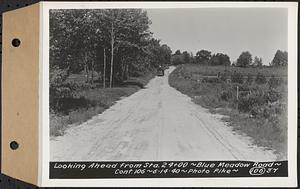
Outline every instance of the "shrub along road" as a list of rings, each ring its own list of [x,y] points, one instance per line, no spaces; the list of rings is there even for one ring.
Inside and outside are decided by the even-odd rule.
[[[271,161],[277,159],[272,151],[252,145],[251,139],[245,136],[235,133],[220,118],[217,114],[212,114],[206,109],[193,103],[189,97],[169,86],[168,81],[168,75],[176,68],[170,67],[166,72],[165,76],[152,79],[146,87],[130,96],[122,99],[101,114],[78,126],[69,128],[63,136],[55,137],[51,139],[51,161],[62,160],[143,160],[233,160]]]

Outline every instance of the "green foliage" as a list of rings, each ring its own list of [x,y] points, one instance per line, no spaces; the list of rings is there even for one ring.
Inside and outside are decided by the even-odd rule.
[[[190,54],[186,51],[185,51],[181,53],[180,50],[178,50],[172,55],[171,60],[171,64],[176,65],[185,64],[194,63],[194,59],[192,54]]]
[[[72,96],[73,88],[72,86],[65,85],[64,82],[67,78],[68,77],[68,73],[66,70],[60,69],[56,67],[50,67],[49,84],[50,82],[50,107],[51,111],[56,111],[60,108],[58,108],[59,104],[59,99],[62,98],[67,98]]]
[[[261,67],[262,65],[262,58],[260,58],[256,56],[255,57],[252,65],[257,67]]]
[[[208,77],[204,77],[202,81],[202,82],[211,83],[216,83],[220,82],[220,79],[218,78],[213,77],[213,78]]]
[[[251,74],[248,74],[247,77],[247,81],[246,79],[247,84],[252,84],[253,80],[253,78]]]
[[[139,9],[68,9],[60,10],[54,9],[50,11],[50,105],[52,110],[59,111],[63,105],[61,105],[63,100],[77,96],[78,85],[66,82],[70,74],[85,74],[84,82],[90,87],[95,86],[94,81],[108,81],[116,83],[121,83],[133,76],[137,77],[145,75],[157,67],[167,65],[171,63],[171,49],[166,44],[161,45],[159,40],[154,39],[149,29],[150,21],[145,10]],[[98,73],[96,78],[94,73]],[[105,61],[105,71],[104,68],[104,59]]]
[[[182,54],[184,63],[187,64],[192,62],[192,58],[190,54],[186,51],[185,50]]]
[[[231,64],[229,56],[225,54],[220,53],[216,53],[218,54],[215,54],[211,57],[209,61],[209,65],[214,65],[212,66],[220,65],[229,66]]]
[[[211,52],[206,50],[201,50],[197,52],[195,58],[197,64],[202,64],[207,65],[211,57]]]
[[[166,45],[160,45],[158,40],[153,39],[149,30],[149,26],[151,22],[148,17],[146,11],[139,9],[68,9],[64,10],[50,10],[50,66],[58,67],[61,69],[65,69],[70,73],[78,73],[85,71],[88,76],[86,82],[93,82],[93,76],[94,70],[101,74],[106,73],[106,78],[100,79],[110,79],[110,69],[112,65],[113,80],[117,82],[127,79],[131,73],[142,73],[157,67],[158,64],[170,64],[171,54],[170,48]],[[105,55],[106,61],[106,70],[103,70],[104,64],[104,50],[106,51]]]
[[[243,51],[237,60],[236,66],[241,67],[246,67],[250,65],[251,65],[252,61],[252,56],[250,52],[246,51],[244,53]]]
[[[285,157],[287,138],[287,108],[286,85],[282,82],[275,88],[270,88],[269,84],[261,84],[259,85],[255,83],[250,84],[248,83],[242,84],[221,82],[217,83],[200,83],[194,80],[193,79],[193,75],[205,74],[205,71],[207,75],[211,74],[211,66],[192,65],[180,65],[169,75],[169,84],[183,93],[188,95],[192,98],[194,102],[208,109],[212,112],[222,113],[230,117],[226,119],[235,130],[240,131],[252,137],[256,144],[273,148],[277,150],[279,158],[281,156]],[[231,69],[239,69],[235,72],[239,71],[245,75],[252,76],[253,71],[266,68],[238,68],[234,67]],[[279,73],[283,73],[282,69],[268,68],[269,70],[263,73],[269,74],[274,73],[277,69]],[[236,86],[239,86],[239,99],[236,98]],[[218,71],[219,67],[214,67],[214,74]],[[184,77],[188,75],[190,77]]]
[[[258,73],[256,77],[255,82],[258,84],[265,84],[267,81],[265,75],[261,73]]]
[[[181,55],[181,51],[179,49],[175,51],[174,55]]]
[[[231,81],[234,83],[243,83],[243,75],[242,74],[238,72],[234,72],[231,77]]]
[[[287,76],[287,67],[273,67],[269,66],[261,67],[249,67],[243,68],[245,67],[227,66],[212,66],[206,65],[192,64],[188,64],[183,68],[186,69],[186,72],[191,73],[189,72],[196,73],[202,75],[215,75],[215,76],[219,73],[228,75],[232,75],[235,72],[241,73],[244,76],[250,75],[255,77],[256,76],[258,72],[265,73],[263,74],[267,77],[271,77],[273,75],[283,77]]]
[[[288,62],[288,53],[285,51],[277,50],[277,51],[271,63],[271,66],[287,66]]]
[[[94,116],[99,114],[114,104],[118,100],[122,97],[131,95],[139,89],[138,85],[142,87],[144,85],[152,78],[153,78],[153,74],[147,74],[146,76],[132,79],[131,81],[125,84],[125,86],[112,88],[96,88],[94,89],[90,88],[90,84],[83,83],[81,84],[76,84],[76,94],[69,98],[59,98],[60,102],[58,106],[56,111],[51,110],[50,115],[50,136],[59,136],[63,135],[65,130],[72,124],[79,124],[86,121]]]
[[[265,100],[270,103],[273,103],[278,101],[282,99],[283,97],[282,93],[280,93],[280,92],[273,89],[269,89],[264,95]]]
[[[181,55],[176,54],[172,56],[171,61],[173,65],[177,65],[184,64],[185,63],[184,59],[185,58]]]
[[[283,82],[281,78],[277,78],[273,75],[272,75],[268,82],[270,88],[275,88],[279,87],[282,83]]]
[[[232,99],[234,95],[233,94],[232,90],[223,90],[220,95],[221,100],[226,101],[228,101]]]
[[[253,107],[257,106],[261,106],[262,105],[266,102],[262,93],[262,91],[252,91],[249,95],[242,97],[241,96],[237,102],[238,104],[238,110],[244,112],[249,112],[251,111]]]

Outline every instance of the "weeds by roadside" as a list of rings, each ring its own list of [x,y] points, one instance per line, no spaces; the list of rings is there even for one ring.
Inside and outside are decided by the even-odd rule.
[[[96,115],[101,113],[111,106],[122,97],[130,96],[132,94],[136,92],[145,85],[147,84],[150,79],[154,77],[153,72],[143,77],[137,78],[131,78],[130,82],[128,82],[119,87],[111,88],[106,88],[104,89],[100,86],[94,86],[82,84],[80,85],[76,85],[73,90],[71,95],[65,96],[62,95],[61,98],[53,100],[52,103],[55,103],[50,111],[50,137],[60,136],[64,135],[65,131],[69,126],[73,126],[78,125],[86,121]],[[68,83],[67,85],[73,85]]]
[[[233,128],[235,130],[246,134],[251,137],[256,145],[267,147],[275,150],[278,157],[278,159],[286,159],[287,155],[287,83],[281,79],[273,76],[267,81],[264,75],[260,73],[255,77],[249,78],[246,81],[242,80],[243,74],[233,72],[231,82],[226,82],[221,76],[218,78],[207,78],[203,80],[193,79],[195,78],[194,74],[200,74],[196,72],[187,65],[180,65],[169,75],[169,81],[170,85],[185,94],[191,97],[194,102],[208,109],[213,113],[219,113],[228,116],[227,120]],[[191,66],[195,68],[195,64]]]

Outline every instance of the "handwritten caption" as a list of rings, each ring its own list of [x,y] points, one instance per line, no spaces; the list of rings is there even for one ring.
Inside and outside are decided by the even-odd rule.
[[[62,173],[68,174],[74,176],[74,173],[81,175],[87,174],[89,178],[98,178],[92,175],[97,175],[104,178],[111,177],[158,177],[210,177],[243,176],[243,177],[250,176],[278,176],[276,175],[284,176],[283,172],[287,167],[286,162],[229,162],[225,161],[211,162],[202,161],[200,162],[180,161],[178,162],[51,162],[50,167],[52,172],[64,177]]]

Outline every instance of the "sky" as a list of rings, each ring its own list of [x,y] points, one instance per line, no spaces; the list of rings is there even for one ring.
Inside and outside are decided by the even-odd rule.
[[[150,26],[150,30],[155,38],[160,39],[162,44],[166,44],[171,47],[173,53],[178,49],[185,51],[191,52],[195,55],[197,51],[203,49],[211,51],[213,53],[224,53],[228,55],[231,61],[235,61],[243,51],[249,51],[253,57],[257,56],[262,58],[264,64],[268,65],[272,60],[275,54],[278,49],[287,51],[288,45],[288,29],[288,13],[287,9],[281,8],[198,8],[190,9],[178,8],[176,9],[147,9],[148,16],[152,22]]]

